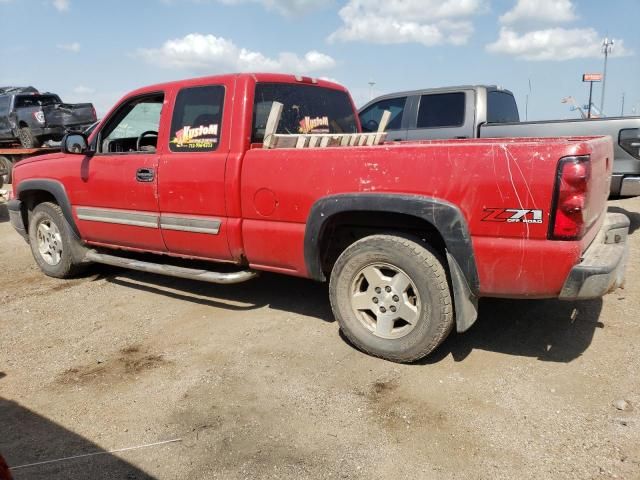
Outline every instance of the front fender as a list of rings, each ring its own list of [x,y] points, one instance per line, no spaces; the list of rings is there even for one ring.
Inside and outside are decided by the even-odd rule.
[[[46,192],[52,195],[62,210],[64,216],[72,231],[77,238],[81,238],[73,217],[71,205],[64,187],[59,181],[48,179],[28,179],[20,182],[17,187],[16,196],[19,200],[24,200],[29,192],[38,191]]]

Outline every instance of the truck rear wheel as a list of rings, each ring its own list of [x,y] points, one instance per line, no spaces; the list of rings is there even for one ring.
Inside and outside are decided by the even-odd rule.
[[[344,334],[355,346],[369,354],[397,362],[411,362],[421,359],[433,351],[446,337],[451,330],[454,322],[451,296],[444,264],[439,254],[413,237],[398,235],[373,235],[355,242],[340,255],[332,271],[329,290],[333,311]]]
[[[81,265],[74,263],[72,256],[72,239],[69,227],[58,205],[47,201],[36,206],[33,211],[29,223],[29,241],[33,256],[39,267],[46,275],[57,278],[70,278],[82,270]]]
[[[38,140],[33,134],[30,128],[25,126],[19,129],[19,138],[21,143],[24,148],[37,148],[40,146],[40,142]]]

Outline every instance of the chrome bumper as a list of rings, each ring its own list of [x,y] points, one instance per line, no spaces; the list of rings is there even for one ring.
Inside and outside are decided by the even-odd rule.
[[[582,260],[571,270],[560,294],[559,298],[565,300],[589,299],[600,297],[624,284],[625,267],[628,254],[628,246],[627,239],[630,221],[624,214],[616,213],[608,213],[600,231],[588,249],[584,252]]]

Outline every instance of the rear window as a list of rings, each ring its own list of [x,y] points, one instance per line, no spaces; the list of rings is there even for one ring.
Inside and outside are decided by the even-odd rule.
[[[255,93],[253,116],[252,143],[263,143],[266,123],[274,101],[283,103],[283,109],[280,121],[277,128],[277,133],[288,134],[315,133],[357,133],[357,125],[351,102],[347,93],[343,91],[310,85],[305,85],[274,83],[257,83]]]
[[[380,101],[368,107],[360,113],[360,120],[363,131],[368,132],[373,132],[377,131],[382,116],[385,111],[390,111],[391,116],[388,124],[386,130],[397,130],[401,129],[404,110],[406,105],[407,97],[397,97],[399,98],[385,99]]]
[[[52,105],[60,102],[60,98],[55,95],[22,95],[16,96],[15,103],[15,108],[35,107]]]
[[[488,91],[487,120],[488,123],[500,123],[519,122],[519,116],[516,103],[514,97],[509,93],[498,91]]]
[[[418,112],[417,128],[458,127],[464,125],[465,109],[465,96],[464,92],[422,95]]]

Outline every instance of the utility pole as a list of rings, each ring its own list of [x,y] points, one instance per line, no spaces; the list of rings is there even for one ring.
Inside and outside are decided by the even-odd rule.
[[[614,40],[609,40],[607,36],[603,41],[602,46],[602,51],[604,54],[604,68],[603,73],[602,88],[600,110],[600,114],[604,115],[605,88],[606,84],[607,64],[608,54],[612,51],[614,44]]]
[[[590,82],[589,93],[588,109],[587,118],[590,119],[591,117],[592,103],[592,99],[593,83],[602,81],[602,74],[596,73],[585,73],[582,77],[582,82]]]
[[[373,98],[373,88],[376,83],[372,80],[368,82],[368,84],[370,87],[370,100],[374,99]]]
[[[625,94],[623,91],[622,95],[621,110],[621,117],[624,116],[624,106],[625,98]]]

